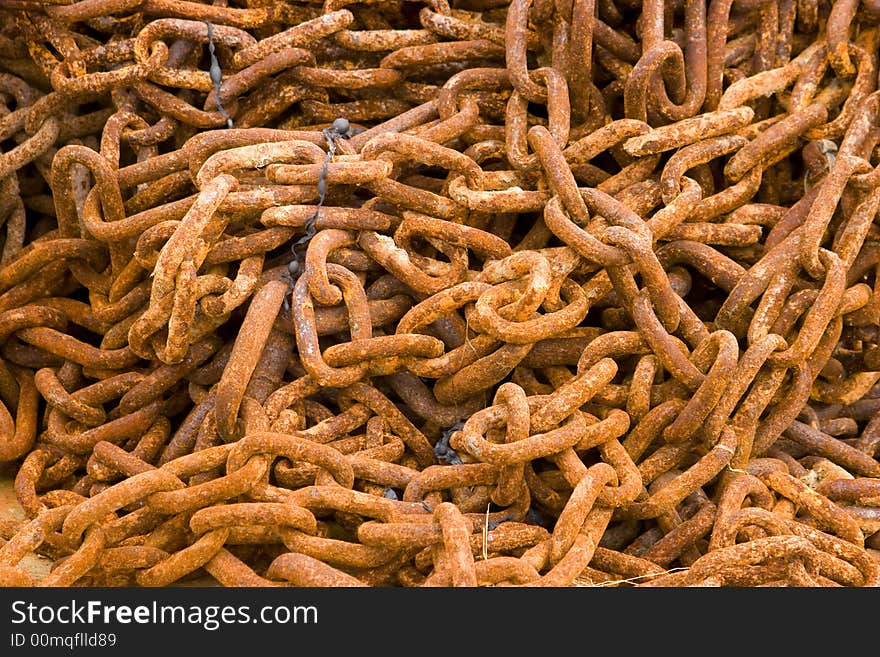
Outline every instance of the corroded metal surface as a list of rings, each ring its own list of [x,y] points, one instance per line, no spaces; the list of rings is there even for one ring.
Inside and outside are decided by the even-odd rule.
[[[294,3],[248,0],[233,6],[160,0],[0,1],[0,459],[15,475],[15,495],[26,517],[0,520],[0,585],[167,585],[206,575],[230,586],[726,585],[875,586],[880,582],[880,303],[878,9],[876,2],[543,0]],[[35,553],[55,561],[48,574],[25,567]]]

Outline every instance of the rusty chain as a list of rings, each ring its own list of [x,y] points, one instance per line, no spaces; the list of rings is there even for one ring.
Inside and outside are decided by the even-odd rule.
[[[880,91],[877,84],[880,11],[876,2],[548,0],[300,3],[246,0],[233,5],[182,0],[0,1],[0,462],[12,463],[24,520],[0,520],[0,586],[165,586],[206,574],[226,586],[758,586],[880,585]],[[34,551],[55,560],[49,575],[37,581],[20,563]]]

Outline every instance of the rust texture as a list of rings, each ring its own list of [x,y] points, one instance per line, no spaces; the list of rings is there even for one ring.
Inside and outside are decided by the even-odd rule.
[[[0,0],[0,457],[15,473],[15,493],[26,517],[0,520],[0,586],[166,586],[207,575],[227,586],[877,586],[880,582],[880,111],[878,3],[850,1],[423,0],[418,2],[242,0],[236,3],[156,0]],[[34,553],[54,560],[50,573],[35,576],[24,566]]]

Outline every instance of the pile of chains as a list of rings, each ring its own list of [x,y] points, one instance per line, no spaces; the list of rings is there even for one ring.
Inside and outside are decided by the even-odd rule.
[[[26,519],[0,521],[0,585],[159,586],[208,577],[228,586],[838,586],[880,585],[880,149],[880,1],[867,0],[423,0],[227,1],[159,0],[0,0],[0,461],[7,463]],[[37,578],[21,562],[35,552],[54,560],[49,575]]]

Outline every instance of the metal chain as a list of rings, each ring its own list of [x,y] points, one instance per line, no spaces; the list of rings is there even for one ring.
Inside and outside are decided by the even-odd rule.
[[[14,463],[15,491],[27,519],[0,519],[0,586],[169,585],[205,574],[228,586],[688,586],[877,586],[880,581],[880,229],[879,15],[875,3],[581,0],[433,1],[412,10],[393,4],[262,2],[233,7],[200,2],[44,4],[0,0],[0,461]],[[59,562],[49,575],[38,580],[21,564],[34,551]]]

